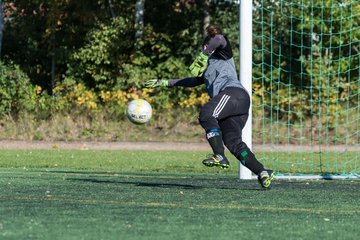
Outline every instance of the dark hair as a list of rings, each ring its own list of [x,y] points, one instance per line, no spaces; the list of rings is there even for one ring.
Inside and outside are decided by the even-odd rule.
[[[210,38],[215,37],[215,35],[222,34],[222,30],[218,27],[214,25],[208,25],[210,26],[206,27],[206,30],[205,28],[207,36],[212,37]]]

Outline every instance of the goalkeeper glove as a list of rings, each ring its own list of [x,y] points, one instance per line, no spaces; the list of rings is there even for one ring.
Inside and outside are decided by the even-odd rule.
[[[144,85],[146,86],[144,87],[150,88],[163,87],[168,87],[169,85],[167,80],[157,79],[152,79],[147,81],[146,81]]]
[[[201,52],[200,53],[196,58],[189,68],[193,76],[198,77],[202,76],[202,75],[206,69],[207,65],[208,57],[207,55]]]

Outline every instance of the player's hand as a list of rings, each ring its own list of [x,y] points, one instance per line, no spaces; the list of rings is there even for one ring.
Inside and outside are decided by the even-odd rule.
[[[144,85],[145,87],[150,88],[163,87],[167,87],[169,86],[168,81],[169,80],[156,79],[152,79],[147,81],[146,81]]]
[[[204,71],[205,71],[207,66],[208,56],[205,54],[201,52],[200,53],[196,58],[189,68],[191,72],[194,77],[199,77],[203,75]]]

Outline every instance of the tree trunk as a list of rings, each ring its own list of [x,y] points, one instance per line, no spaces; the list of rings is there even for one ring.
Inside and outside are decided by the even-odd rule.
[[[135,36],[136,42],[140,40],[141,40],[143,34],[144,20],[144,10],[145,0],[138,0],[136,1],[135,12]]]
[[[203,12],[204,16],[203,23],[203,31],[204,35],[206,34],[205,30],[208,25],[209,25],[211,20],[210,9],[210,5],[209,0],[204,0],[203,3]]]
[[[4,19],[3,4],[1,0],[0,1],[0,56],[1,58],[2,43],[3,35],[4,23]]]
[[[112,2],[112,0],[108,0],[110,10],[112,18],[115,18],[116,16],[114,10],[114,6]]]

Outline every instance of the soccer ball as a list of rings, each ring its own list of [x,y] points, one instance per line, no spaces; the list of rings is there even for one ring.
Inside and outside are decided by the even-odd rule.
[[[149,121],[152,115],[152,108],[150,104],[145,100],[141,99],[136,99],[129,102],[126,109],[126,114],[128,118],[132,123],[139,124],[143,124]]]

